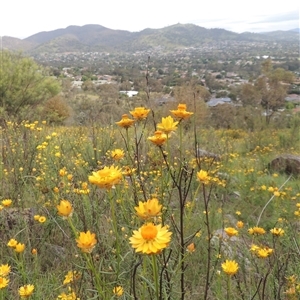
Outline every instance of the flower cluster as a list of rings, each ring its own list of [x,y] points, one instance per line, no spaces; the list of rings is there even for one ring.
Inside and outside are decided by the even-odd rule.
[[[10,239],[8,243],[7,244],[8,247],[12,248],[18,253],[22,253],[25,249],[25,244],[21,243],[14,239]]]
[[[266,247],[260,247],[254,244],[252,245],[251,246],[250,251],[254,253],[257,257],[262,258],[266,258],[270,256],[273,252],[274,250],[270,248],[265,246]]]
[[[146,223],[141,226],[138,230],[134,230],[132,237],[129,238],[130,243],[136,252],[140,252],[144,254],[158,254],[169,245],[171,238],[172,233],[168,230],[168,226],[162,226],[162,224],[156,225],[152,222],[147,221]],[[140,201],[138,206],[135,209],[138,217],[145,220],[153,219],[161,214],[162,205],[158,201],[155,197],[144,202]]]
[[[265,229],[261,227],[256,226],[248,229],[248,233],[252,235],[262,235],[266,233]]]

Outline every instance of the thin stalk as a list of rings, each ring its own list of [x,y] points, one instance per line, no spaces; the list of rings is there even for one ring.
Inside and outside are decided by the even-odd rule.
[[[231,277],[230,276],[226,276],[228,277],[227,280],[227,298],[225,299],[230,300],[231,288]]]
[[[153,254],[152,257],[153,276],[154,280],[155,287],[155,291],[156,299],[158,300],[160,299],[159,292],[159,278],[158,274],[157,259],[155,254]]]

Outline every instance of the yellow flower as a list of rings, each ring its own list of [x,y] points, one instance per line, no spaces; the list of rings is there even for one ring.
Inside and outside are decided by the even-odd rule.
[[[197,172],[197,177],[198,181],[199,181],[205,184],[209,183],[210,177],[209,175],[208,177],[208,172],[203,170],[199,170],[201,171]]]
[[[21,297],[22,298],[26,298],[32,295],[32,294],[34,290],[34,285],[32,285],[28,284],[30,285],[25,285],[20,287],[19,290],[19,294]]]
[[[111,157],[115,160],[117,161],[123,158],[124,156],[125,155],[123,150],[121,149],[116,149],[111,152]]]
[[[9,283],[9,279],[8,279],[4,277],[0,276],[0,289],[1,289],[5,288],[8,284]]]
[[[2,265],[4,264],[0,265],[0,276],[3,277],[7,276],[10,272],[11,270],[10,266],[8,264],[4,265]]]
[[[127,114],[123,114],[122,117],[122,119],[118,122],[116,122],[117,125],[121,127],[126,129],[130,127],[134,124],[135,121],[129,118]]]
[[[105,166],[104,168],[96,172],[91,173],[94,175],[89,176],[89,181],[93,184],[95,184],[101,188],[111,189],[112,187],[120,182],[122,178],[122,174],[118,167],[110,166],[112,167],[107,167]]]
[[[256,250],[256,255],[260,258],[265,258],[269,256],[273,253],[273,249],[266,247],[264,248],[260,248]]]
[[[79,300],[76,295],[75,292],[74,293],[70,287],[69,289],[69,294],[64,293],[64,292],[60,294],[57,298],[57,300]]]
[[[59,188],[58,187],[54,187],[53,190],[54,193],[59,193]]]
[[[90,232],[90,231],[85,232],[81,232],[77,240],[76,238],[77,246],[77,247],[81,249],[83,253],[84,252],[87,253],[91,253],[95,246],[97,242],[97,239],[95,238],[95,234]]]
[[[17,240],[13,239],[10,239],[7,245],[8,246],[14,248],[15,248],[18,243]]]
[[[136,169],[132,168],[129,166],[124,166],[123,169],[124,171],[121,173],[125,176],[130,176],[134,173]]]
[[[46,221],[46,217],[44,216],[40,216],[38,220],[40,223],[44,223]]]
[[[150,112],[150,109],[147,109],[143,107],[137,107],[132,111],[130,111],[130,113],[133,117],[134,119],[141,120],[147,118],[148,113]]]
[[[38,221],[40,217],[40,215],[34,215],[34,220]]]
[[[31,251],[32,255],[37,255],[37,249],[33,248]]]
[[[238,269],[239,268],[238,263],[233,260],[227,260],[223,263],[222,264],[222,268],[225,273],[230,276],[231,276],[237,273]]]
[[[265,230],[263,228],[259,227],[255,226],[257,227],[255,227],[248,229],[249,234],[254,235],[254,234],[257,235],[261,235],[265,234]]]
[[[79,279],[81,277],[81,273],[80,273],[76,271],[68,271],[68,272],[65,276],[65,278],[63,282],[64,286],[65,285],[69,283]]]
[[[266,190],[267,189],[266,185],[262,185],[261,188],[261,190]]]
[[[146,223],[141,227],[137,230],[133,231],[133,236],[129,238],[130,243],[136,252],[141,252],[145,254],[155,254],[159,253],[168,246],[171,239],[171,232],[169,232],[167,226],[162,227],[162,224],[156,225],[152,223]]]
[[[260,247],[254,244],[252,244],[250,250],[251,252],[255,252],[260,249]]]
[[[113,293],[117,296],[119,297],[123,295],[124,291],[122,287],[121,286],[117,286],[113,288]]]
[[[238,232],[235,228],[231,227],[226,227],[228,228],[224,228],[224,230],[229,237],[235,236],[238,235]]]
[[[238,228],[243,228],[244,227],[244,223],[242,221],[238,221],[236,225]]]
[[[64,217],[62,218],[67,218],[72,216],[73,211],[72,204],[67,200],[61,200],[59,205],[57,205],[58,215]]]
[[[186,109],[186,104],[178,104],[178,106],[177,110],[170,110],[170,111],[176,118],[181,119],[186,119],[190,117],[193,113],[191,112],[187,112]]]
[[[169,116],[165,118],[162,118],[162,122],[158,124],[157,123],[157,128],[161,130],[167,134],[167,135],[176,130],[178,128],[176,127],[179,122],[177,121],[174,122],[174,119],[170,116]]]
[[[167,139],[167,135],[162,131],[158,130],[159,131],[155,131],[154,135],[149,137],[148,136],[148,140],[149,140],[153,143],[158,146],[162,146],[164,144]]]
[[[187,246],[187,250],[189,253],[193,253],[195,250],[195,244],[193,243],[191,243]]]
[[[274,191],[273,194],[274,196],[279,197],[280,196],[280,192],[278,191]]]
[[[269,231],[275,236],[282,236],[284,234],[284,230],[281,228],[274,228]]]
[[[25,249],[25,244],[19,243],[15,246],[15,251],[18,253],[22,253]]]
[[[65,166],[64,168],[60,169],[59,171],[59,175],[62,177],[66,175],[67,173]]]
[[[12,200],[10,199],[3,199],[5,200],[1,200],[3,201],[1,202],[4,207],[8,207],[12,204]]]
[[[139,206],[135,207],[137,214],[141,219],[147,219],[152,218],[158,216],[161,212],[162,205],[160,203],[159,205],[158,199],[154,198],[143,202],[139,201]]]

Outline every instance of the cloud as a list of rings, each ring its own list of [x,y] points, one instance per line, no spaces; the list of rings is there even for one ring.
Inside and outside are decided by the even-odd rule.
[[[274,16],[266,16],[257,21],[253,22],[248,23],[250,24],[265,23],[274,23],[290,21],[296,21],[296,19],[299,23],[299,10],[295,11],[291,11],[286,13],[273,15]]]

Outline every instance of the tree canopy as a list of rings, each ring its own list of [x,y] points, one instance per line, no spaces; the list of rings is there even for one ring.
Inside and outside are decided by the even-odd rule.
[[[40,104],[56,95],[60,92],[60,85],[56,79],[57,78],[50,77],[47,69],[37,64],[32,58],[26,57],[19,53],[14,53],[7,51],[2,51],[0,59],[0,113],[2,120],[6,117],[13,117],[17,119],[25,118],[33,114],[34,109]]]

